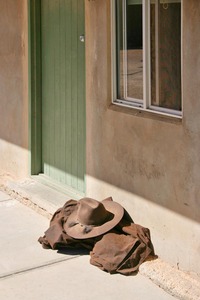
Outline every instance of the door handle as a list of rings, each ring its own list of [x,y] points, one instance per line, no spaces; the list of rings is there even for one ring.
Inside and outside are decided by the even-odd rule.
[[[81,42],[85,42],[85,35],[80,35],[79,39],[80,39]]]

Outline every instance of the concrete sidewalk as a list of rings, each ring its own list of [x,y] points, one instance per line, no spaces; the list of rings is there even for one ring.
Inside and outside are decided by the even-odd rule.
[[[114,300],[130,300],[158,300],[163,300],[176,299],[161,289],[150,280],[140,274],[133,276],[111,275],[104,272],[89,263],[90,256],[85,252],[76,252],[70,251],[66,254],[62,254],[52,250],[44,250],[37,241],[38,237],[42,235],[49,225],[48,219],[22,204],[17,200],[0,191],[0,238],[1,242],[0,247],[0,300],[21,300],[25,299],[30,300],[34,299],[41,300],[47,299],[52,300],[63,299],[74,300],[78,299],[83,300],[97,299]]]

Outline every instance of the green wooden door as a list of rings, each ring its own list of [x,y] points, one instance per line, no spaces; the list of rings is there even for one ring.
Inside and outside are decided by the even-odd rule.
[[[80,36],[84,34],[84,0],[41,0],[41,33],[42,83],[42,161],[43,173],[52,179],[78,191],[84,192],[85,158],[85,46],[84,42],[80,40]]]

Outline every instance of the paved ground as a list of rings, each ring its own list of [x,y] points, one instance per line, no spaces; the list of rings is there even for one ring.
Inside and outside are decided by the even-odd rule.
[[[117,300],[119,299],[130,300],[166,300],[175,299],[145,277],[139,274],[135,276],[110,275],[89,264],[89,255],[85,253],[73,253],[63,254],[50,250],[44,250],[37,241],[38,237],[48,228],[49,220],[0,191],[0,297],[1,300],[21,300],[25,299],[30,300],[34,299],[41,300],[47,299],[50,300],[58,299],[77,300],[75,299],[86,300],[94,299]]]

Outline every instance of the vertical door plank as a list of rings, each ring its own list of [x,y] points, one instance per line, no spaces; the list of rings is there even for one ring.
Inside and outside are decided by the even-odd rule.
[[[72,18],[71,11],[72,5],[72,1],[70,0],[66,0],[65,2],[66,14],[66,23],[65,34],[66,44],[65,63],[66,73],[65,82],[66,104],[65,115],[66,119],[65,134],[66,138],[65,149],[65,153],[66,175],[66,184],[71,187],[71,180],[72,160],[72,150],[71,146],[72,140],[72,113],[71,115],[72,109],[72,99],[71,80],[72,80],[71,76],[72,68],[71,53],[72,35],[71,31],[72,24],[71,26]]]
[[[78,176],[77,174],[78,181],[78,185],[77,189],[83,191],[84,191],[84,183],[85,161],[85,130],[86,132],[85,123],[85,69],[85,43],[79,41],[78,46],[78,150],[79,148],[78,155]],[[84,1],[78,1],[78,30],[79,36],[84,34],[84,25],[85,19],[81,16],[84,16]]]
[[[61,103],[60,94],[60,75],[59,77],[60,71],[60,63],[59,65],[60,57],[60,42],[59,44],[60,38],[60,11],[59,6],[60,8],[60,0],[54,0],[54,10],[52,16],[53,14],[53,24],[52,24],[54,31],[53,30],[54,36],[53,34],[54,48],[54,136],[52,136],[54,140],[54,145],[55,149],[54,154],[54,169],[52,175],[54,180],[59,180],[59,172],[60,150],[59,152],[60,146],[60,101]]]
[[[71,74],[72,86],[72,136],[72,146],[71,144],[72,150],[72,187],[76,189],[77,189],[77,184],[78,158],[78,136],[77,132],[78,116],[77,112],[78,108],[77,90],[78,70],[77,52],[78,44],[78,25],[77,27],[78,19],[77,12],[78,4],[78,0],[73,0],[72,3],[72,47],[71,51],[72,59],[72,70]]]
[[[49,110],[53,105],[51,96],[53,91],[54,71],[52,61],[54,48],[52,47],[51,34],[51,29],[49,25],[51,17],[50,14],[51,9],[49,0],[44,0],[40,2],[42,6],[41,8],[42,20],[41,25],[42,23],[42,40],[41,45],[42,43],[42,126],[42,137],[43,141],[42,146],[42,157],[44,164],[44,173],[50,176],[50,170],[52,163],[53,144],[50,149],[50,140],[51,130],[49,130],[53,121],[53,119]],[[50,49],[47,53],[46,49]],[[51,148],[51,153],[49,152]]]
[[[67,10],[66,9],[65,0],[60,0],[60,8],[59,6],[60,14],[60,24],[59,41],[60,53],[59,68],[60,72],[59,76],[60,88],[60,120],[59,124],[60,128],[60,143],[59,147],[60,155],[59,165],[60,175],[59,180],[60,182],[65,184],[66,180],[66,173],[65,154],[65,150],[66,136],[65,132],[66,124],[66,117],[65,113],[66,107],[66,86],[65,88],[66,80],[66,68],[65,64],[66,50],[66,37],[65,33],[66,27],[66,14]]]

